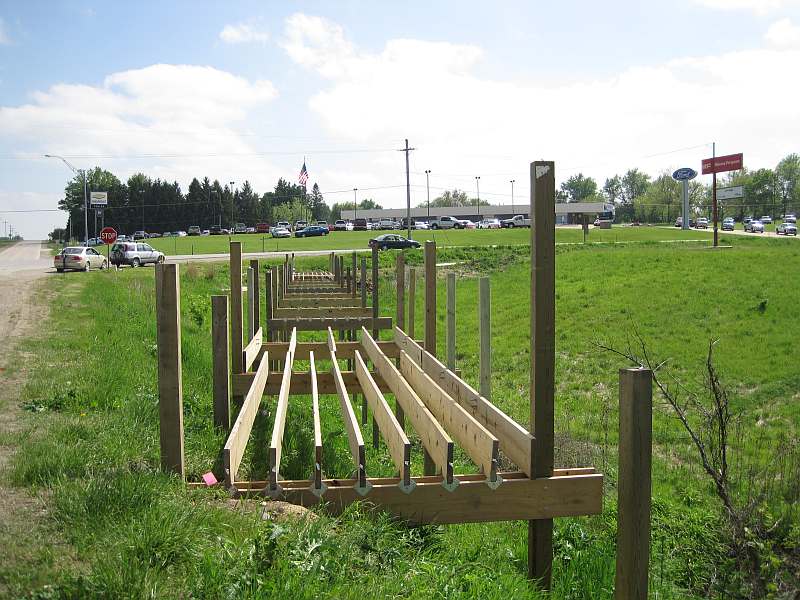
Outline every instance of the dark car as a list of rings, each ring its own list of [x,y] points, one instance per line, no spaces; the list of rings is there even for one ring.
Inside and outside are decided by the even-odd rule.
[[[374,247],[380,250],[393,249],[416,248],[420,248],[421,247],[420,243],[415,240],[409,240],[402,236],[395,234],[384,234],[369,240],[369,245],[372,249]]]
[[[320,226],[316,225],[311,225],[313,226],[308,226],[295,232],[295,237],[306,237],[321,236],[328,235],[329,231],[327,227]]]
[[[353,222],[353,229],[357,231],[361,230],[362,231],[367,231],[367,223],[366,219],[362,218],[356,218]]]
[[[210,233],[212,235],[222,235],[223,231],[221,227],[217,225],[211,226]]]

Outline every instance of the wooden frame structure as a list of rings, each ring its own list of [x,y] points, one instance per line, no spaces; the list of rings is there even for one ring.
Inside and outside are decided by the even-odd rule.
[[[455,366],[455,278],[447,281],[447,365],[436,357],[436,246],[428,241],[424,248],[424,341],[415,339],[416,270],[407,271],[401,254],[396,264],[397,322],[380,316],[378,254],[372,253],[372,279],[368,282],[366,259],[362,257],[359,276],[355,251],[347,269],[343,256],[330,255],[330,271],[297,272],[293,255],[286,254],[283,265],[265,270],[263,303],[259,300],[259,264],[253,260],[247,270],[247,326],[244,330],[241,245],[231,241],[230,296],[212,296],[214,424],[226,430],[231,420],[231,397],[238,410],[222,450],[225,484],[233,495],[262,495],[308,507],[323,503],[329,511],[339,511],[355,501],[365,500],[414,524],[529,520],[529,575],[549,588],[552,563],[552,518],[596,514],[602,511],[603,476],[592,468],[554,469],[553,401],[554,397],[554,244],[552,206],[554,199],[553,163],[531,163],[532,214],[538,223],[532,233],[531,322],[531,430],[516,422],[490,401],[489,280],[481,281],[480,393],[463,380]],[[180,328],[177,265],[162,265],[157,270],[162,458],[164,469],[183,472],[180,366]],[[298,396],[309,396],[313,423],[314,469],[302,479],[284,479],[280,468],[288,405]],[[337,395],[353,465],[352,478],[326,478],[319,395]],[[247,481],[238,474],[258,410],[265,397],[273,406],[274,419],[268,447],[256,450],[268,454],[268,478],[263,481]],[[383,438],[396,471],[395,477],[371,477],[362,430],[370,411],[373,418],[373,446]],[[420,439],[424,461],[424,474],[412,474],[412,447],[407,428],[412,428]],[[635,389],[622,377],[628,406],[650,392],[639,373]],[[476,467],[472,473],[457,473],[453,465],[457,445]],[[622,543],[642,548],[642,516]],[[500,452],[518,467],[514,471],[500,472]],[[326,341],[299,339],[309,331],[324,332]],[[352,401],[357,394],[363,398],[360,423]],[[621,581],[635,580],[641,590],[641,567]],[[308,370],[295,370],[296,361],[308,361]],[[331,364],[328,373],[319,369],[320,361]],[[628,504],[640,506],[641,498],[633,497]],[[650,414],[633,412],[638,420]],[[650,439],[635,442],[642,449]]]

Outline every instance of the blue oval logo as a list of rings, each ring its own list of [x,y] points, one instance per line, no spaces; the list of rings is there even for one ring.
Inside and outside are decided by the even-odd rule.
[[[684,167],[686,168],[681,168],[675,171],[672,175],[673,178],[678,181],[690,180],[695,178],[698,174],[696,171],[688,167]]]

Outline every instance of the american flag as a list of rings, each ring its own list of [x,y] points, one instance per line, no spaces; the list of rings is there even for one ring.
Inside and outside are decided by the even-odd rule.
[[[301,170],[299,174],[299,183],[304,186],[306,185],[308,178],[308,174],[305,162],[304,160]]]

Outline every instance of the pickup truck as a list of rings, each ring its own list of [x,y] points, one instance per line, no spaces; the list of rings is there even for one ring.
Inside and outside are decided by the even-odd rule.
[[[531,226],[531,221],[529,218],[525,218],[523,215],[516,215],[509,219],[500,220],[500,224],[502,228],[529,227]]]
[[[443,216],[439,217],[432,217],[429,222],[429,227],[434,230],[439,229],[462,228],[462,226],[455,218],[448,216]]]

